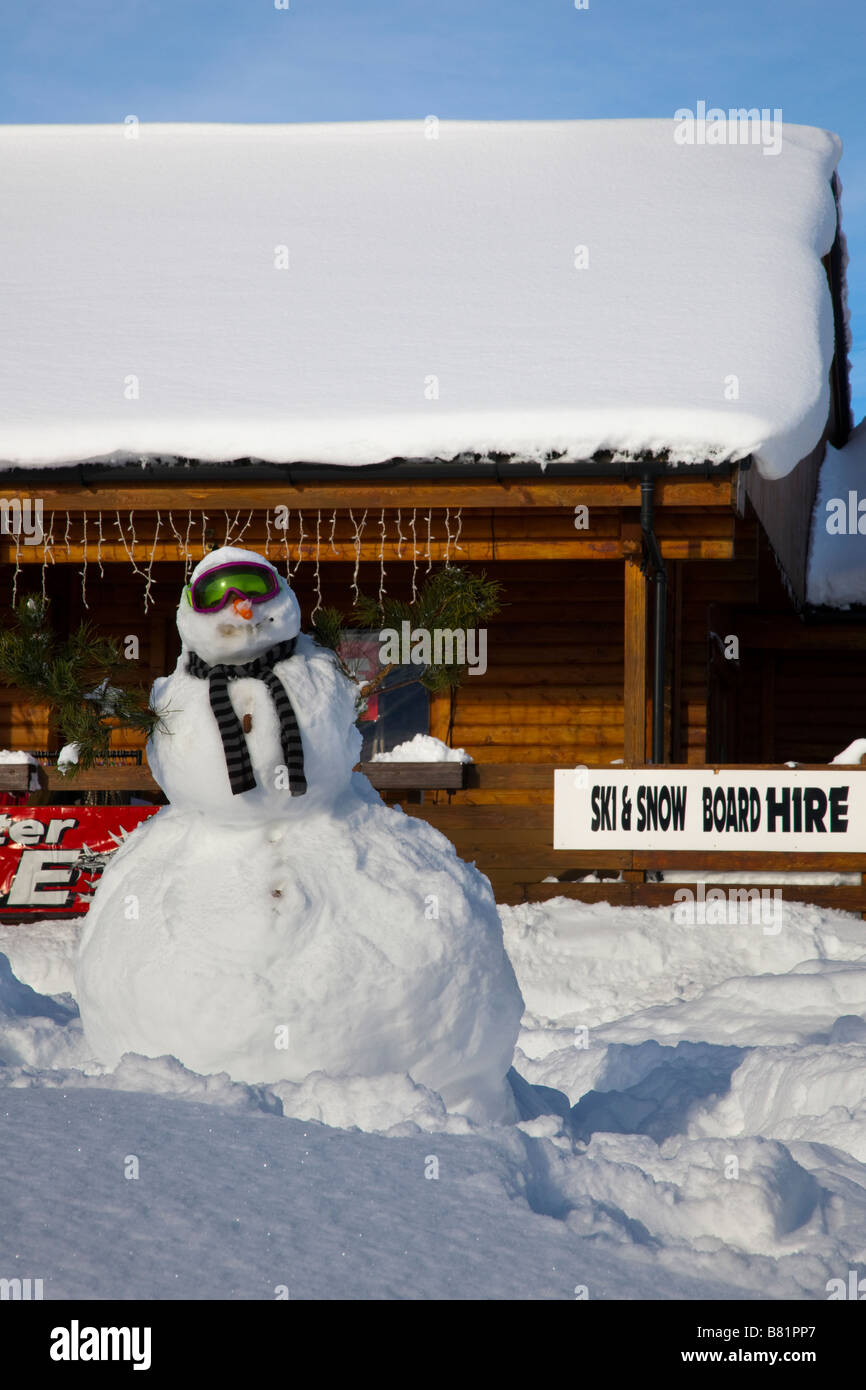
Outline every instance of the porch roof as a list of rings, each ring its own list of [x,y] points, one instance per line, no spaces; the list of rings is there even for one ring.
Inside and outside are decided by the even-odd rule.
[[[777,151],[768,142],[733,143],[746,129],[727,123],[727,144],[678,143],[676,121],[440,122],[428,121],[316,125],[11,126],[0,129],[4,212],[0,224],[0,458],[6,467],[161,457],[363,465],[397,457],[438,458],[497,453],[532,461],[665,451],[679,462],[753,457],[769,477],[786,474],[820,439],[828,414],[834,314],[821,258],[833,244],[837,217],[830,181],[842,147],[836,135],[785,124]]]

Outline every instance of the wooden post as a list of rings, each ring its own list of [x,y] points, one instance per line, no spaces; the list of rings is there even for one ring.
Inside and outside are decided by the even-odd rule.
[[[647,622],[646,585],[637,558],[625,561],[624,646],[624,757],[626,764],[646,762],[646,698]]]
[[[624,642],[624,759],[626,764],[645,762],[647,741],[647,622],[646,581],[639,564],[639,554],[625,561]],[[622,877],[625,883],[641,883],[645,881],[645,870],[622,869]]]

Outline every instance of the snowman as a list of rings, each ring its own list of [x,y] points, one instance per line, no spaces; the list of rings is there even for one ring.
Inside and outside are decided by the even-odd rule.
[[[488,881],[431,826],[385,805],[365,777],[352,771],[360,752],[354,688],[329,652],[302,633],[296,595],[271,564],[252,552],[228,546],[210,553],[194,570],[176,611],[182,649],[175,672],[154,684],[154,703],[164,717],[147,748],[149,765],[170,803],[141,826],[110,859],[85,921],[75,974],[85,1036],[98,1060],[113,1067],[127,1051],[153,1057],[169,1054],[199,1073],[223,1072],[247,1084],[301,1082],[314,1071],[341,1078],[406,1074],[440,1095],[449,1109],[482,1121],[514,1118],[513,1100],[507,1081],[523,1003],[502,942],[501,925]]]

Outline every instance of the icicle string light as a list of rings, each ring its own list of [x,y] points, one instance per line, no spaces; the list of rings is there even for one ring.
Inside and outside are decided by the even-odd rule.
[[[321,523],[321,510],[317,510],[315,541],[315,571],[314,578],[316,598],[315,605],[310,615],[312,619],[322,606],[321,571],[320,565],[321,555],[321,539],[320,535]]]
[[[385,567],[385,549],[386,533],[385,510],[382,508],[379,521],[380,533],[379,564],[380,568],[378,599],[381,607],[385,592],[385,580],[386,576]]]
[[[289,532],[289,518],[290,514],[288,510],[282,527],[283,535],[283,545],[287,579],[291,581],[292,574],[288,536]]]
[[[450,508],[446,508],[445,513],[446,546],[445,552],[444,563],[446,568],[450,566],[450,554],[452,543],[452,536],[450,526]]]
[[[89,610],[89,605],[86,598],[87,566],[88,561],[87,554],[87,514],[85,510],[82,514],[82,537],[83,559],[82,568],[80,572],[81,578],[81,589],[82,601],[84,609]]]
[[[252,523],[254,512],[251,508],[246,522],[238,534],[235,540],[235,545],[240,546],[246,533]],[[240,510],[238,513],[238,519],[240,515]]]
[[[17,602],[17,589],[20,570],[20,554],[21,532],[20,526],[14,527],[15,541],[15,564],[12,587],[12,608],[15,609]]]
[[[177,544],[178,553],[178,557],[187,560],[187,551],[184,541],[176,527],[172,510],[170,510],[168,519],[170,528]],[[186,563],[185,565],[185,583],[186,581]]]
[[[361,537],[368,513],[365,508],[360,524],[355,522],[351,508],[349,514],[351,523],[355,526],[354,539],[355,560],[352,584],[355,602],[359,600],[360,594],[358,584],[358,579],[361,551]]]
[[[146,581],[144,597],[144,610],[147,614],[150,605],[151,597],[151,589],[154,581],[153,576],[153,568],[161,523],[161,519],[159,511],[156,512],[154,537],[149,561],[146,573]]]
[[[412,534],[413,554],[412,581],[412,598],[411,600],[414,604],[417,594],[417,543],[416,522],[417,510],[413,508],[410,525]]]
[[[42,574],[42,595],[43,603],[47,598],[47,592],[46,588],[47,580],[47,569],[49,549],[51,554],[51,563],[54,562],[53,552],[54,536],[54,512],[50,513],[50,523],[48,535],[43,532],[43,551]]]
[[[398,507],[396,517],[397,541],[397,558],[402,559],[402,546],[404,541],[404,537],[401,528],[401,511]]]
[[[300,508],[298,512],[299,532],[297,546],[297,561],[294,572],[296,574],[302,559],[302,547],[305,536],[303,516],[303,512]]]
[[[134,555],[134,548],[136,541],[133,513],[130,511],[129,516],[131,531],[132,550],[127,542],[122,523],[121,523],[119,511],[116,511],[116,524],[125,551],[132,567],[133,572],[141,575],[146,578],[143,571],[137,566]]]
[[[335,533],[337,521],[337,512],[335,508],[332,513],[330,535],[330,548],[333,553],[338,556],[339,553],[335,545]]]
[[[102,548],[104,539],[103,532],[102,514],[100,510],[97,515],[97,526],[98,530],[97,539],[97,562],[99,569],[100,579],[104,579],[104,572],[102,560]]]
[[[208,518],[202,510],[201,515],[201,536],[202,558],[207,554],[206,535],[206,527]]]
[[[462,516],[462,507],[457,509],[457,528],[454,540],[455,553],[461,551],[462,549],[459,544],[463,521]]]
[[[66,518],[66,522],[64,542],[65,544],[67,561],[68,561],[71,553],[70,537],[71,519],[71,513],[67,511]]]
[[[432,541],[432,508],[427,512],[427,541],[426,552],[427,562],[426,573],[429,573],[432,567],[432,553],[431,549]]]

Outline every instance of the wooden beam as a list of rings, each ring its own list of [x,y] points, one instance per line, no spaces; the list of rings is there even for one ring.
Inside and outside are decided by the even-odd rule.
[[[150,511],[226,509],[270,509],[282,504],[290,508],[405,507],[525,508],[536,507],[632,507],[640,505],[640,481],[616,478],[544,478],[502,481],[446,479],[387,481],[351,477],[353,470],[347,468],[345,481],[291,483],[288,478],[267,482],[246,482],[228,479],[222,483],[199,483],[179,470],[176,482],[111,484],[110,478],[88,484],[41,482],[37,473],[29,490],[15,489],[8,497],[41,498],[45,512]],[[679,474],[660,478],[656,484],[656,505],[696,508],[716,507],[731,511],[731,481],[729,477],[702,478]]]
[[[629,543],[616,538],[602,539],[577,538],[565,540],[460,540],[459,561],[606,560],[622,560],[629,552]],[[155,544],[140,541],[126,545],[104,540],[101,550],[101,562],[130,564],[130,556],[139,564],[183,562],[181,547],[174,540]],[[684,537],[661,541],[662,554],[667,559],[731,560],[734,556],[733,540],[725,538],[706,539]],[[398,549],[397,543],[363,542],[358,557],[361,562],[411,563],[411,548],[405,544]],[[0,545],[0,562],[24,568],[43,564],[43,546],[21,546],[18,550],[7,542]],[[84,546],[54,541],[52,564],[81,566],[84,559]],[[319,559],[322,564],[355,561],[355,546],[337,543],[333,551],[328,542],[322,542]],[[288,551],[293,562],[315,561],[316,545],[291,541]],[[429,558],[436,562],[455,559],[454,545],[434,539],[430,544]],[[273,542],[269,546],[253,542],[253,548],[274,561],[281,561],[285,554],[284,547]],[[86,549],[89,563],[97,556],[95,539]],[[428,559],[426,540],[422,546],[419,538],[419,558]]]
[[[41,788],[51,793],[66,793],[73,795],[89,791],[131,792],[138,791],[159,794],[161,790],[145,764],[138,766],[107,766],[82,769],[68,775],[63,774],[54,767],[39,767]],[[463,785],[465,764],[454,761],[429,763],[367,762],[359,764],[357,770],[363,772],[377,789],[459,790]],[[27,790],[31,765],[21,764],[0,765],[0,790],[23,792]]]
[[[0,764],[0,791],[18,794],[27,792],[29,788],[29,776],[32,765],[24,763],[14,763],[12,764]]]
[[[644,762],[646,754],[647,627],[646,583],[637,560],[628,559],[625,564],[624,645],[625,655],[624,706],[624,757],[627,762]]]

